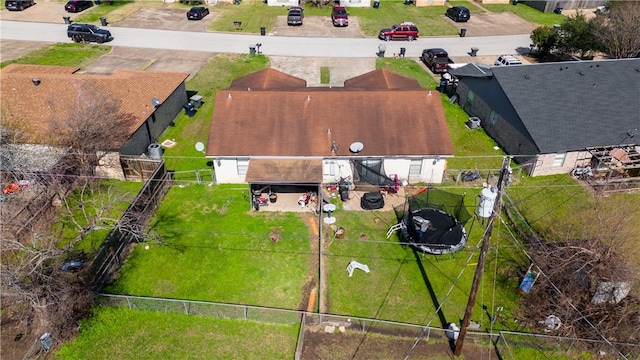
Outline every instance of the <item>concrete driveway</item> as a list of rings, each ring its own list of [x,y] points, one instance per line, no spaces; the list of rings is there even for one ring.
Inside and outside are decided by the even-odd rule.
[[[354,16],[349,17],[349,26],[345,27],[334,27],[329,16],[308,16],[304,18],[303,25],[299,26],[288,26],[286,22],[287,16],[278,16],[274,28],[268,35],[280,36],[301,37],[314,37],[337,38],[363,38],[365,37],[360,30],[358,18]]]
[[[65,2],[48,2],[44,0],[35,2],[37,4],[22,11],[9,11],[4,8],[4,1],[2,4],[2,10],[0,10],[0,19],[5,20],[11,20],[31,22],[59,23],[64,24],[63,16],[69,16],[71,20],[83,13],[90,11],[92,8],[87,9],[82,12],[76,13],[69,13],[64,10]]]
[[[115,26],[136,28],[159,29],[186,31],[206,31],[207,26],[215,19],[218,13],[213,11],[216,7],[210,7],[211,13],[200,20],[186,20],[186,9],[156,8],[143,8],[129,16],[126,19],[113,24]]]
[[[528,22],[514,14],[509,12],[497,13],[487,11],[483,13],[473,13],[469,22],[455,22],[446,17],[447,20],[459,29],[466,28],[466,37],[483,36],[506,35],[515,34],[530,34],[537,26]]]

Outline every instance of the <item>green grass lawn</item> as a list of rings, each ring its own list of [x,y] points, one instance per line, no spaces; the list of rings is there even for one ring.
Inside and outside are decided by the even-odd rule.
[[[112,180],[105,180],[97,184],[93,184],[91,188],[77,189],[67,198],[68,208],[63,204],[59,211],[60,216],[52,227],[52,232],[60,241],[60,246],[64,246],[78,237],[81,230],[77,226],[87,227],[88,221],[92,221],[98,212],[104,212],[101,216],[101,223],[93,227],[75,246],[74,250],[82,251],[91,256],[101,245],[105,238],[143,186],[143,182],[131,182]]]
[[[120,308],[103,307],[96,308],[94,317],[84,320],[81,325],[83,330],[75,340],[66,344],[56,353],[55,358],[67,360],[80,359],[246,359],[292,359],[295,350],[299,326],[267,324],[248,321],[202,318],[196,316],[139,311]]]
[[[538,10],[523,4],[515,6],[511,4],[482,4],[486,9],[493,12],[511,12],[529,22],[540,25],[548,25],[561,24],[566,17],[563,15],[556,14],[552,12],[550,13],[544,13]]]
[[[212,164],[210,159],[206,159],[203,154],[195,149],[195,142],[207,143],[210,125],[217,91],[229,87],[234,79],[265,68],[269,66],[269,59],[263,55],[223,54],[214,57],[191,79],[187,81],[186,86],[188,92],[197,94],[203,97],[203,105],[197,112],[195,116],[191,118],[182,113],[175,119],[175,126],[171,127],[164,133],[159,142],[169,139],[176,141],[178,145],[169,149],[165,149],[164,158],[168,168],[177,171],[202,169],[210,171]],[[189,175],[188,179],[193,179],[194,175]],[[180,179],[179,173],[175,179]]]
[[[281,213],[265,212],[249,213],[249,203],[242,195],[249,187],[238,185],[225,185],[217,186],[193,185],[184,187],[173,187],[166,196],[151,223],[151,228],[162,236],[164,245],[151,243],[148,251],[141,245],[137,246],[120,272],[120,278],[105,290],[112,293],[256,305],[292,309],[298,309],[301,303],[303,286],[310,272],[308,261],[311,252],[305,218],[300,218],[293,213]],[[282,239],[275,244],[270,237],[271,233],[279,234]]]
[[[13,63],[23,64],[44,65],[67,66],[83,67],[91,63],[107,53],[111,50],[111,46],[68,43],[59,43],[46,46],[31,52],[19,58],[2,62],[0,65],[1,68]]]

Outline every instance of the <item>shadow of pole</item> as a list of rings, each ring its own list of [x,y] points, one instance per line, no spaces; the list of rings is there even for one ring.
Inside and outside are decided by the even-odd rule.
[[[437,297],[431,285],[430,281],[421,261],[420,255],[417,250],[413,249],[413,253],[421,273],[427,289],[429,293],[432,300],[434,306],[437,311],[437,314],[440,321],[443,329],[446,329],[448,325],[444,314],[441,308]]]

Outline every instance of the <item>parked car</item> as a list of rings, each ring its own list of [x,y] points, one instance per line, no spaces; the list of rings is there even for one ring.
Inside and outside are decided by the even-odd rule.
[[[348,14],[345,7],[339,6],[334,6],[332,10],[331,19],[334,26],[348,26]]]
[[[443,73],[448,72],[450,68],[449,66],[455,62],[449,58],[447,51],[441,48],[432,48],[430,49],[424,49],[421,56],[421,60],[430,68],[433,73]]]
[[[445,15],[451,19],[456,22],[467,22],[470,18],[470,11],[466,7],[460,6],[454,6],[446,10]]]
[[[102,29],[94,25],[90,24],[84,24],[76,23],[68,26],[67,29],[67,36],[75,42],[94,42],[101,43],[112,40],[113,38],[110,31]]]
[[[389,28],[383,29],[380,32],[378,37],[379,39],[387,41],[399,39],[405,39],[408,41],[412,41],[418,38],[418,29],[413,22],[405,22],[404,23],[393,25]]]
[[[292,7],[288,9],[287,21],[287,25],[302,25],[303,23],[304,16],[304,12],[303,8],[299,7]]]
[[[514,56],[512,55],[502,55],[497,58],[497,59],[494,64],[496,66],[501,66],[518,65],[522,65],[522,62]]]
[[[35,4],[34,0],[8,0],[6,1],[5,2],[5,6],[8,10],[13,11],[21,11],[25,9],[34,5],[36,5]]]
[[[190,20],[200,20],[210,13],[208,8],[206,7],[198,6],[200,7],[192,7],[187,13],[187,19]]]
[[[74,13],[80,12],[93,6],[93,2],[92,1],[82,0],[71,0],[66,3],[64,8],[67,12]]]

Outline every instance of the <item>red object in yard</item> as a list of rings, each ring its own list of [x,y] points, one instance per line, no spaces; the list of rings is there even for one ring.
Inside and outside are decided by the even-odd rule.
[[[6,185],[3,189],[3,194],[18,193],[20,192],[20,187],[18,184],[14,183]]]

